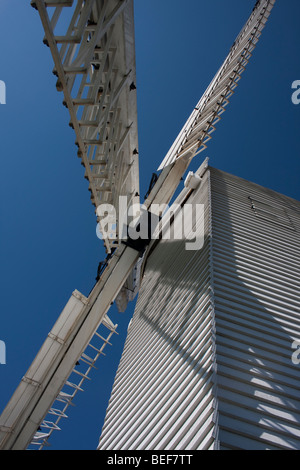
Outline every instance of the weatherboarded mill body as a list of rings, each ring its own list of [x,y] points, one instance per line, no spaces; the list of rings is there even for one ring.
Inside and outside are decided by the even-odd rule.
[[[186,250],[186,240],[163,239],[156,241],[144,267],[141,289],[114,385],[98,449],[300,449],[300,365],[293,358],[294,348],[300,338],[299,277],[300,203],[263,187],[209,167],[200,170],[201,184],[186,199],[189,189],[185,188],[178,200],[194,204],[204,204],[204,244],[200,250]]]

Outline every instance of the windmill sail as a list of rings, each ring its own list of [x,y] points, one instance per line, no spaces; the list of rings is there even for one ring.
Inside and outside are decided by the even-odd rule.
[[[61,1],[33,0],[31,3],[39,12],[45,33],[44,41],[50,48],[55,66],[53,72],[57,77],[57,89],[65,94],[63,102],[70,112],[70,125],[75,131],[78,154],[85,169],[85,177],[89,182],[89,188],[92,203],[97,207],[103,203],[110,203],[118,210],[119,195],[127,196],[128,205],[139,202],[138,136],[137,131],[136,79],[133,9],[133,0],[113,0]],[[108,253],[118,241],[105,238]]]
[[[217,123],[221,117],[249,61],[259,39],[276,0],[260,0],[256,4],[247,22],[233,44],[227,57],[191,114],[184,126],[157,170],[161,170],[184,156],[192,153],[194,156],[204,150],[205,150]]]

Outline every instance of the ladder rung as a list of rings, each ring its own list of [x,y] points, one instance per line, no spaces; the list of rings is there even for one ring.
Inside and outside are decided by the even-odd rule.
[[[76,389],[74,390],[85,391],[79,387],[79,385],[72,383],[68,381],[66,381],[65,385],[70,386],[70,387]]]
[[[77,98],[73,99],[73,104],[76,105],[95,105],[95,103],[93,99],[85,98]]]
[[[48,413],[53,415],[61,417],[68,418],[68,416],[62,411],[58,409],[52,408],[51,407]]]
[[[78,124],[83,127],[97,127],[99,126],[99,122],[95,121],[79,121]]]
[[[103,337],[97,332],[95,332],[95,335],[99,337],[103,342],[107,344],[112,345],[108,340]]]
[[[87,72],[87,68],[85,67],[79,67],[65,66],[64,68],[64,72],[67,74],[73,74],[71,73],[78,74],[83,74]]]
[[[101,140],[97,139],[84,139],[83,142],[88,145],[101,145],[104,143]]]
[[[75,369],[73,369],[73,372],[77,374],[85,379],[91,380],[91,378]]]
[[[50,445],[47,441],[47,440],[49,436],[44,437],[46,438],[40,438],[40,440],[35,441],[37,442],[31,441],[30,445],[35,446],[50,446]]]
[[[102,187],[100,188],[95,188],[97,192],[111,192],[112,190],[112,188],[110,187],[104,188],[106,187]]]
[[[45,439],[48,437],[49,437],[50,433],[36,432],[34,436],[33,437],[34,440],[38,440]],[[33,442],[30,443],[33,444],[37,444],[39,443]]]
[[[96,369],[97,369],[95,365],[94,366],[95,360],[90,357],[84,353],[83,353],[80,358],[80,360],[81,360],[87,364],[91,367],[95,368]]]
[[[105,160],[88,160],[88,163],[92,166],[101,165],[105,166],[107,165],[107,161]]]
[[[118,326],[118,325],[113,323],[109,317],[108,315],[105,315],[104,319],[102,320],[102,324],[112,332],[112,333],[116,333],[118,336],[118,331],[117,333],[116,329]]]
[[[90,343],[89,342],[89,346],[93,349],[100,354],[104,355],[105,357],[105,353],[101,352],[103,351],[99,349],[94,346]]]
[[[43,421],[40,425],[41,429],[42,428],[57,430],[61,430],[54,422],[50,421]]]
[[[45,3],[46,7],[54,7],[59,6],[66,7],[70,7],[73,5],[73,1],[75,0],[45,0]]]
[[[109,175],[106,171],[106,173],[92,173],[92,178],[97,179],[106,179],[110,176]]]
[[[62,401],[60,402],[71,404],[69,405],[76,406],[72,403],[72,399],[74,398],[74,396],[65,392],[61,391],[60,392],[56,399],[58,401]]]
[[[97,370],[97,368],[94,364],[94,362],[91,362],[83,358],[82,357],[81,355],[81,360],[90,367],[95,368],[93,369]]]
[[[81,37],[79,36],[55,36],[54,38],[57,44],[58,43],[75,43],[79,44],[81,41]]]

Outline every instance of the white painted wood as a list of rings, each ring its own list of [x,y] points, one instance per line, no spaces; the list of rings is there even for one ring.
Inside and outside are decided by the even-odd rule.
[[[148,257],[135,314],[130,325],[124,351],[117,374],[100,442],[99,449],[179,449],[195,442],[204,448],[211,447],[215,425],[214,401],[215,397],[215,374],[213,338],[212,330],[214,322],[211,302],[209,248],[210,243],[209,214],[209,205],[206,204],[205,219],[205,229],[206,237],[205,246],[197,258],[194,253],[185,251],[185,240],[161,240]],[[185,188],[183,198],[190,194],[190,201],[196,200],[201,203],[208,200],[208,174],[204,172],[201,189],[192,192]],[[195,422],[202,423],[199,427],[195,426]],[[197,284],[199,291],[193,289]],[[124,397],[126,393],[126,412]]]
[[[195,107],[158,169],[161,170],[183,156],[187,149],[195,147],[201,151],[206,148],[207,139],[210,139],[210,134],[215,130],[214,123],[219,120],[220,116],[229,102],[229,98],[236,87],[239,80],[251,56],[251,53],[255,47],[276,0],[260,0],[253,10],[247,22],[236,39],[227,57],[200,100]]]
[[[85,168],[85,177],[89,180],[92,203],[97,207],[102,203],[112,203],[118,210],[118,198],[120,194],[127,195],[130,201],[139,202],[138,138],[137,133],[136,77],[134,31],[133,0],[110,0],[82,2],[78,0],[69,8],[73,2],[45,2],[45,0],[34,0],[34,4],[38,10],[45,32],[44,41],[49,45],[54,62],[54,73],[58,76],[57,89],[64,92],[64,102],[70,113],[70,125],[74,128],[79,155]],[[56,26],[60,16],[64,11],[69,12],[70,21],[65,34],[56,35]],[[107,252],[119,244],[118,240],[105,239]],[[49,6],[58,7],[50,11]]]
[[[192,192],[185,188],[177,201],[204,203],[206,241],[203,249],[193,254],[184,250],[184,244],[173,240],[161,240],[150,245],[150,254],[143,267],[144,274],[135,313],[130,324],[123,354],[120,362],[99,443],[99,450],[136,449],[166,450],[209,449],[300,449],[300,368],[292,362],[292,344],[300,335],[299,267],[300,263],[300,203],[263,187],[209,167],[205,166],[201,186]],[[290,221],[290,226],[266,217],[258,217],[251,206],[249,195],[279,213],[284,210]]]
[[[106,314],[125,281],[139,258],[139,253],[134,249],[123,246],[119,250],[110,263],[88,298],[86,298],[76,291],[72,296],[35,359],[0,418],[0,449],[26,449],[44,418],[70,376],[78,360],[84,352],[102,322],[110,328],[114,327]]]

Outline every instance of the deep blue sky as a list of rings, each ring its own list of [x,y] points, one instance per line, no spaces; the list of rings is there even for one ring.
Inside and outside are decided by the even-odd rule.
[[[7,83],[7,105],[0,105],[1,191],[0,199],[1,221],[1,309],[0,340],[6,341],[7,365],[0,365],[0,413],[29,366],[75,287],[87,296],[93,284],[98,263],[104,256],[103,248],[95,233],[96,225],[94,209],[90,202],[87,182],[83,177],[83,169],[76,155],[75,136],[70,128],[68,111],[62,106],[62,95],[56,91],[52,60],[49,49],[42,44],[43,32],[38,13],[30,7],[30,0],[0,0],[0,79]],[[139,142],[141,194],[145,194],[152,174],[157,168],[189,115],[226,56],[229,49],[255,4],[255,0],[135,0],[135,9]],[[237,90],[206,151],[200,154],[193,166],[197,168],[205,157],[209,156],[211,165],[300,200],[300,142],[299,137],[300,107],[291,103],[292,81],[300,79],[300,34],[299,30],[300,0],[277,0],[270,19]],[[93,381],[86,384],[84,393],[76,396],[76,408],[71,409],[61,431],[51,438],[52,449],[96,449],[114,376],[119,360],[128,322],[135,306],[130,305],[126,313],[119,315],[113,307],[109,315],[119,326],[120,336],[114,338],[113,347],[106,350],[107,356],[99,360],[97,372],[92,375]]]

